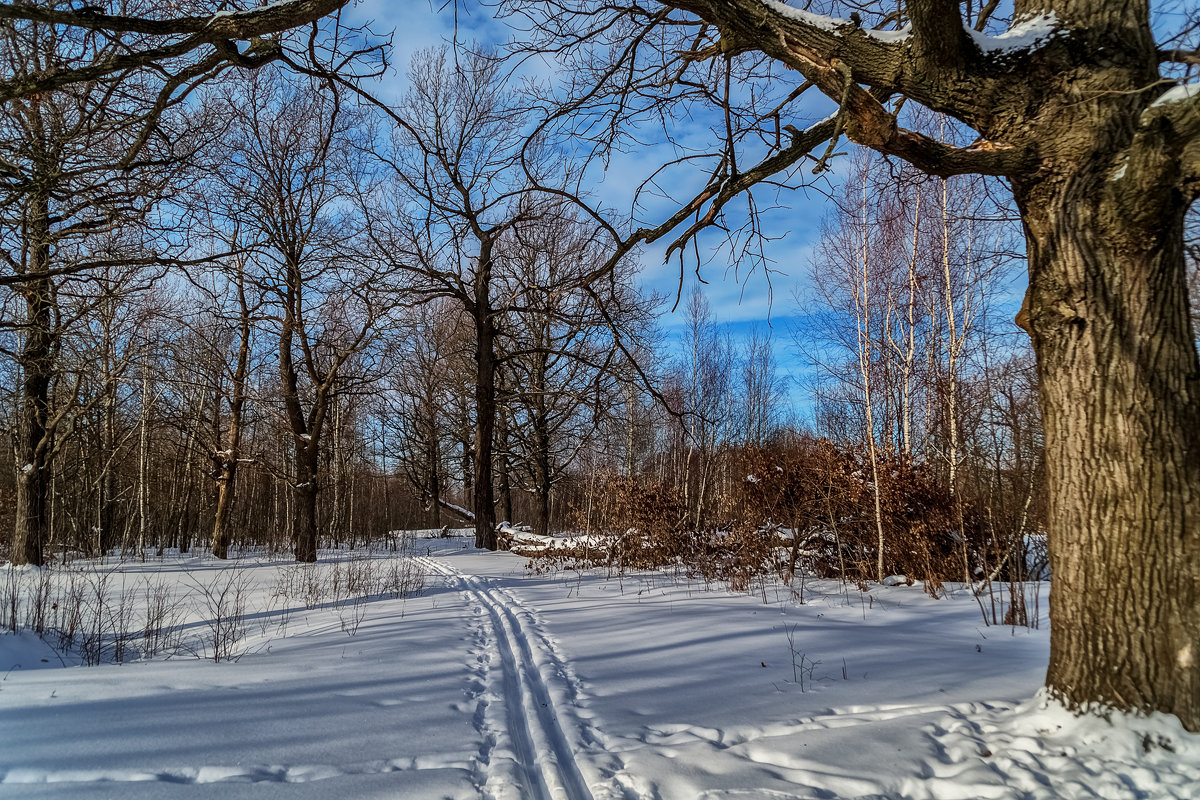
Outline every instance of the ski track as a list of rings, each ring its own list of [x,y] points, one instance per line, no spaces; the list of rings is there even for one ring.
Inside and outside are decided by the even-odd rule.
[[[339,777],[425,770],[465,771],[484,800],[656,800],[662,795],[654,778],[633,774],[644,754],[671,759],[700,747],[716,759],[731,758],[789,785],[788,792],[760,787],[705,789],[693,795],[698,800],[789,797],[893,796],[969,800],[982,796],[1010,798],[1047,797],[1046,773],[1055,771],[1066,754],[1059,748],[1033,747],[995,721],[1015,706],[1005,701],[940,704],[866,704],[824,708],[816,713],[763,724],[718,728],[686,723],[657,722],[630,736],[609,736],[593,721],[588,694],[568,655],[549,631],[539,611],[525,604],[514,591],[488,578],[462,572],[436,557],[413,557],[465,600],[470,630],[466,654],[466,702],[453,707],[470,715],[481,742],[477,753],[451,752],[338,765],[304,764],[194,765],[153,769],[75,769],[48,771],[30,768],[0,768],[0,786],[69,782],[256,783],[301,783]],[[899,785],[805,759],[787,738],[805,732],[857,727],[922,716],[931,717],[922,727],[937,753],[919,776],[903,779]],[[1109,764],[1093,759],[1080,767],[1091,779],[1100,780]],[[1030,794],[1007,787],[1009,772]],[[1126,796],[1106,790],[1087,797]],[[1191,797],[1186,789],[1163,797]],[[990,761],[980,761],[979,750],[987,748]]]
[[[498,800],[516,798],[538,800],[638,800],[644,795],[634,788],[622,762],[611,753],[608,739],[586,716],[586,700],[581,683],[552,637],[547,634],[537,613],[523,604],[511,591],[430,558],[419,559],[432,571],[441,575],[461,591],[476,614],[476,645],[469,667],[480,680],[475,725],[485,740],[479,757],[487,772],[485,792]],[[498,669],[492,669],[491,654],[499,658]],[[496,700],[501,700],[503,709],[495,709]],[[576,753],[589,756],[577,761]]]

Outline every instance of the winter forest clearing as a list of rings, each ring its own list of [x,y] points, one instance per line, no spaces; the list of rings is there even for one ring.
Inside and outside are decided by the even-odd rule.
[[[433,6],[377,0],[0,0],[0,482],[2,791],[199,792],[215,783],[314,787],[314,793],[531,797],[1149,797],[1193,794],[1200,709],[1200,106],[1200,6],[1185,0],[612,0],[464,0]],[[397,535],[467,524],[474,537]]]
[[[1043,612],[1040,629],[984,624],[976,598],[960,590],[934,600],[919,585],[873,586],[868,593],[825,579],[789,587],[768,578],[741,594],[684,573],[529,572],[526,557],[478,551],[464,530],[452,538],[401,537],[401,548],[323,552],[316,566],[249,556],[225,563],[204,555],[114,564],[78,563],[85,582],[107,574],[108,607],[98,642],[63,652],[29,632],[0,637],[5,674],[0,684],[0,797],[147,798],[191,797],[586,798],[689,800],[696,798],[1191,798],[1200,779],[1200,745],[1170,718],[1116,719],[1114,726],[1040,706],[1033,697],[1044,675],[1048,639]],[[158,627],[145,625],[146,587],[163,587],[170,597]],[[130,631],[121,664],[112,663],[118,631]],[[76,666],[89,647],[98,648],[100,666]],[[211,590],[230,587],[236,595],[220,605]],[[54,570],[52,603],[67,576]],[[230,632],[223,642],[213,626],[219,615]],[[24,572],[26,592],[41,574]]]

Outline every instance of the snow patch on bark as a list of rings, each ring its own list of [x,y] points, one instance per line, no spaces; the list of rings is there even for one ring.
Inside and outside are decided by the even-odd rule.
[[[1023,51],[1031,51],[1038,48],[1057,36],[1067,34],[1066,30],[1061,24],[1052,10],[1045,13],[1032,16],[1016,22],[1005,32],[996,36],[990,36],[968,29],[967,31],[982,52],[992,54],[1002,54]]]
[[[817,14],[790,6],[778,0],[762,0],[763,5],[784,16],[802,23],[839,36],[843,27],[849,26],[853,30],[859,30],[867,36],[883,43],[892,44],[904,41],[911,35],[911,26],[906,25],[898,30],[872,30],[863,28],[853,20]]]
[[[1152,108],[1167,105],[1172,103],[1186,101],[1200,94],[1200,83],[1189,83],[1175,86],[1165,92],[1156,99],[1151,105]]]
[[[891,44],[902,42],[909,38],[912,32],[911,25],[906,25],[897,30],[872,30],[864,29],[862,32],[871,38],[884,43]]]
[[[795,8],[777,0],[762,0],[763,5],[782,15],[807,25],[836,34],[840,27],[854,24],[847,19],[825,16]]]

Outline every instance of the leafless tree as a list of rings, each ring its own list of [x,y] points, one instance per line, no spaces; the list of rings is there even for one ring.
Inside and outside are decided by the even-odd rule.
[[[358,381],[347,373],[348,364],[368,346],[386,309],[380,275],[346,245],[354,240],[355,221],[348,213],[352,187],[358,179],[350,139],[356,127],[352,115],[343,108],[336,93],[309,79],[287,80],[280,74],[260,71],[250,76],[235,103],[240,132],[224,177],[228,191],[241,198],[243,227],[258,241],[249,258],[254,280],[266,295],[278,362],[280,405],[293,444],[288,478],[295,502],[291,533],[297,561],[315,561],[317,546],[317,499],[320,478],[322,438],[336,397]]]
[[[468,369],[457,328],[466,324],[461,308],[447,300],[416,305],[388,337],[395,356],[395,364],[388,382],[385,424],[393,431],[391,452],[396,455],[407,478],[432,516],[432,525],[440,527],[447,484],[449,455],[455,443],[452,428],[454,399],[460,395],[460,374]]]
[[[510,377],[504,396],[509,418],[507,434],[527,485],[534,497],[534,530],[543,535],[550,531],[552,487],[560,482],[580,449],[594,442],[598,430],[617,401],[617,368],[622,354],[616,340],[631,341],[652,315],[654,301],[640,298],[631,280],[630,262],[623,262],[601,281],[587,282],[594,265],[607,257],[607,239],[564,203],[547,207],[546,215],[514,226],[502,241],[501,253],[516,299],[510,306],[503,325],[505,375]]]
[[[203,111],[153,108],[153,87],[130,81],[118,85],[88,82],[8,100],[0,117],[0,164],[3,172],[0,211],[6,273],[0,280],[16,294],[21,309],[3,324],[19,338],[15,358],[21,371],[15,441],[18,503],[12,553],[17,563],[42,563],[50,460],[63,441],[59,433],[75,411],[75,402],[53,403],[53,385],[61,378],[57,365],[63,337],[83,306],[64,308],[64,292],[79,297],[104,295],[104,277],[114,271],[167,265],[179,258],[181,241],[155,241],[147,224],[171,183],[179,181],[201,139]],[[42,23],[0,26],[0,59],[14,80],[34,79],[54,66],[112,56],[115,47],[104,39]],[[175,141],[143,135],[150,120],[179,137]],[[95,277],[99,295],[83,286]]]
[[[525,304],[527,287],[517,284],[503,262],[503,249],[524,225],[563,216],[571,180],[577,178],[531,129],[532,117],[519,96],[507,86],[501,63],[483,53],[451,53],[445,49],[418,53],[412,68],[412,88],[392,119],[398,123],[391,147],[380,154],[387,165],[394,190],[375,211],[374,237],[380,256],[406,275],[402,291],[418,303],[445,297],[457,303],[471,321],[474,337],[473,432],[471,488],[477,546],[496,549],[494,466],[495,427],[499,408],[498,381],[502,315]]]

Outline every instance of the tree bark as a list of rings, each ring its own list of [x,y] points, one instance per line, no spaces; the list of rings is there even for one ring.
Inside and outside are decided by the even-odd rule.
[[[216,462],[217,499],[212,532],[212,554],[219,559],[227,559],[231,535],[230,524],[235,497],[245,396],[245,382],[248,370],[250,340],[249,317],[246,309],[244,287],[239,285],[243,313],[240,322],[240,335],[239,350],[233,379],[229,426],[225,450],[213,456]]]
[[[54,305],[52,280],[44,275],[49,268],[49,193],[40,193],[31,198],[29,227],[30,255],[29,278],[23,285],[21,293],[26,304],[26,328],[18,361],[22,380],[20,391],[15,449],[16,477],[16,503],[11,558],[14,565],[43,565],[46,537],[46,511],[50,462],[49,398],[55,358]]]
[[[503,520],[509,523],[515,523],[513,511],[511,477],[511,461],[510,457],[511,437],[507,412],[502,410],[498,412],[497,423],[497,434],[500,446],[500,451],[497,455],[498,469],[497,481],[500,510]]]
[[[534,533],[541,536],[549,535],[550,528],[552,471],[550,461],[549,438],[546,428],[546,421],[544,417],[534,419],[535,430],[534,435],[535,448],[532,458],[534,485],[537,509],[535,520]]]
[[[212,533],[212,551],[215,558],[227,559],[230,537],[230,522],[236,491],[236,483],[239,459],[251,343],[251,321],[244,280],[244,264],[238,261],[236,279],[239,304],[239,332],[238,353],[231,388],[229,427],[224,451],[216,455],[218,494]]]
[[[1118,187],[1105,170],[1092,167],[1060,181],[1016,181],[1014,187],[1027,232],[1030,269],[1029,317],[1040,377],[1049,495],[1050,555],[1054,586],[1049,602],[1053,628],[1047,686],[1074,707],[1097,701],[1121,707],[1175,713],[1191,731],[1200,729],[1200,530],[1200,371],[1189,318],[1182,244],[1184,204],[1175,192],[1148,193],[1145,186]],[[1130,213],[1138,205],[1155,206],[1149,213]]]
[[[436,529],[441,527],[441,482],[440,455],[436,439],[429,447],[429,452],[427,458],[429,466],[427,475],[428,479],[427,491],[433,516],[433,525]],[[385,491],[387,485],[385,481]]]
[[[546,326],[544,322],[537,327],[538,346],[542,350],[533,355],[532,384],[533,396],[530,411],[532,431],[532,453],[533,481],[536,499],[536,514],[533,533],[542,536],[548,536],[550,528],[550,503],[552,472],[550,447],[551,441],[548,402],[548,349],[550,345]]]
[[[475,516],[476,547],[495,551],[498,547],[495,513],[492,463],[495,421],[497,408],[496,393],[495,322],[490,304],[490,288],[492,265],[491,243],[486,239],[481,248],[474,285],[475,294],[472,312],[474,319],[476,338],[475,356],[476,366],[475,396],[476,406],[476,422],[474,434],[474,498],[473,509]]]
[[[212,537],[212,552],[214,557],[224,560],[228,558],[228,548],[230,541],[230,523],[234,497],[237,466],[236,459],[223,458],[217,479],[218,487],[217,499]]]
[[[312,563],[317,561],[317,479],[315,463],[301,464],[310,457],[300,452],[302,448],[297,448],[298,474],[303,475],[306,471],[308,479],[293,488],[293,495],[295,503],[295,511],[291,521],[291,534],[295,547],[294,552],[296,562]]]

